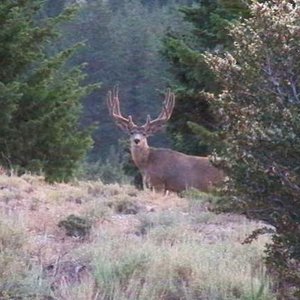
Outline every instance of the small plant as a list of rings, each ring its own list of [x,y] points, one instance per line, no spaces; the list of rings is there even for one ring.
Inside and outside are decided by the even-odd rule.
[[[123,165],[122,160],[119,153],[113,148],[112,148],[106,160],[99,160],[95,162],[89,162],[87,161],[82,164],[81,169],[78,175],[80,178],[88,180],[98,180],[100,179],[103,183],[107,184],[114,183],[127,183],[131,181],[130,177],[126,175],[123,169]]]
[[[144,249],[141,243],[138,248],[134,243],[117,238],[102,244],[95,248],[93,263],[94,274],[97,285],[101,291],[101,299],[142,299],[138,297],[139,292],[142,288],[145,280],[143,275],[147,274],[147,270],[152,259],[152,255],[149,249]],[[117,250],[116,247],[120,243],[124,246]],[[132,293],[132,297],[128,298],[124,295],[128,295]],[[112,260],[112,253],[114,257]]]
[[[134,201],[129,198],[125,197],[126,198],[119,199],[112,201],[108,202],[108,206],[113,209],[116,213],[121,214],[136,214],[140,211],[141,207]]]
[[[137,229],[138,229],[137,233],[143,235],[149,233],[149,231],[156,227],[167,228],[171,227],[179,223],[181,223],[182,219],[181,216],[175,213],[165,212],[161,212],[163,213],[158,213],[144,214],[140,215],[139,218],[140,223]]]
[[[91,228],[91,223],[88,219],[77,216],[70,214],[66,219],[59,222],[57,226],[62,227],[66,230],[66,233],[68,236],[84,238],[88,235],[89,235]]]
[[[84,215],[86,219],[90,220],[91,222],[95,222],[100,220],[104,220],[108,218],[109,218],[112,213],[112,210],[106,205],[102,203],[98,203],[100,202],[96,200],[92,200],[94,201],[90,202],[88,207],[85,211]]]
[[[199,208],[210,207],[213,209],[216,204],[222,200],[222,197],[214,193],[206,193],[192,188],[185,191],[181,193],[182,194],[180,195],[189,200],[189,205],[192,210],[194,210],[195,206],[195,205]]]

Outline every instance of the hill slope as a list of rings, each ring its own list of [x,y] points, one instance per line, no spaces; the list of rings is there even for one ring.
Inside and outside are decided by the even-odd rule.
[[[252,230],[261,226],[238,215],[216,215],[207,209],[207,200],[212,196],[196,193],[192,193],[183,199],[173,195],[164,196],[147,191],[137,191],[132,186],[105,185],[100,182],[76,182],[72,184],[46,184],[41,177],[26,175],[21,177],[0,175],[0,299],[99,299],[262,299],[274,299],[270,289],[270,283],[262,262],[263,249],[268,237],[263,237],[249,245],[240,244]]]

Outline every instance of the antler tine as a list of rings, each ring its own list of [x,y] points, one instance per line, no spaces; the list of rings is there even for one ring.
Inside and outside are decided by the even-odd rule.
[[[171,93],[170,89],[167,89],[167,90],[163,104],[163,106],[162,110],[157,119],[164,119],[167,121],[171,116],[172,112],[174,108],[175,102],[175,94],[173,93]]]
[[[119,127],[123,130],[128,132],[131,128],[135,125],[132,120],[132,117],[130,116],[127,118],[121,115],[120,104],[118,94],[118,86],[113,87],[113,91],[109,91],[107,97],[107,104],[110,115],[112,116],[116,123],[118,127]]]
[[[170,89],[169,92],[169,96],[166,107],[167,119],[169,119],[170,118],[174,108],[175,104],[175,94],[170,92]]]
[[[113,97],[114,101],[115,111],[116,114],[121,116],[120,105],[119,99],[118,95],[119,91],[118,85],[116,85],[115,87],[114,85],[113,92]]]
[[[168,107],[167,109],[169,114],[168,119],[170,118],[175,106],[175,95],[174,93],[170,93],[170,101],[168,103]]]
[[[149,134],[153,134],[155,132],[160,130],[170,118],[175,104],[175,94],[171,92],[169,88],[166,93],[164,101],[162,110],[159,115],[156,119],[152,120],[151,119],[149,115],[147,116],[147,120],[145,124],[143,126]]]

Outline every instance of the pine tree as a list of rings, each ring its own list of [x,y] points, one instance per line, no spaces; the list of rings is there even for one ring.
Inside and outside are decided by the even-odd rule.
[[[191,32],[184,35],[180,35],[170,32],[165,40],[165,48],[164,53],[168,58],[172,64],[171,72],[176,75],[177,82],[175,85],[177,96],[175,110],[170,122],[169,131],[173,138],[175,148],[186,153],[202,155],[208,153],[218,145],[213,132],[218,130],[219,124],[206,98],[202,95],[201,91],[218,92],[219,86],[212,73],[201,55],[205,51],[222,52],[231,47],[232,40],[229,34],[229,29],[232,23],[236,21],[239,17],[246,17],[249,11],[243,0],[238,0],[223,1],[219,0],[204,0],[199,2],[199,5],[190,7],[184,7],[180,10],[184,15],[185,20],[191,24],[192,28]]]
[[[0,122],[0,158],[1,164],[10,167],[17,168],[22,172],[26,170],[35,171],[44,171],[48,181],[67,180],[71,178],[79,162],[91,145],[90,133],[79,128],[79,120],[81,112],[81,98],[91,91],[95,86],[81,86],[84,76],[79,67],[68,68],[66,63],[75,51],[76,46],[49,55],[51,43],[58,35],[58,25],[69,19],[74,13],[73,9],[67,9],[57,17],[45,19],[41,16],[42,1],[21,0],[15,1],[4,0],[0,4],[0,97],[1,103]]]

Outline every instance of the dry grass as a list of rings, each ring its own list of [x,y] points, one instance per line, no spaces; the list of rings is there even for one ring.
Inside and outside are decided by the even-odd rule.
[[[207,210],[213,196],[197,194],[193,192],[181,198],[173,194],[164,196],[147,191],[140,192],[128,185],[105,185],[100,182],[75,182],[71,184],[46,184],[41,177],[27,175],[20,177],[2,175],[0,177],[0,299],[64,299],[68,300],[111,299],[119,300],[126,299],[148,300],[213,299],[276,299],[270,289],[271,284],[262,262],[263,250],[268,237],[261,237],[250,245],[240,244],[249,233],[260,225],[235,215],[216,215]],[[83,237],[67,236],[63,228],[58,227],[59,222],[66,219],[71,215],[78,216],[92,225],[89,234]]]

